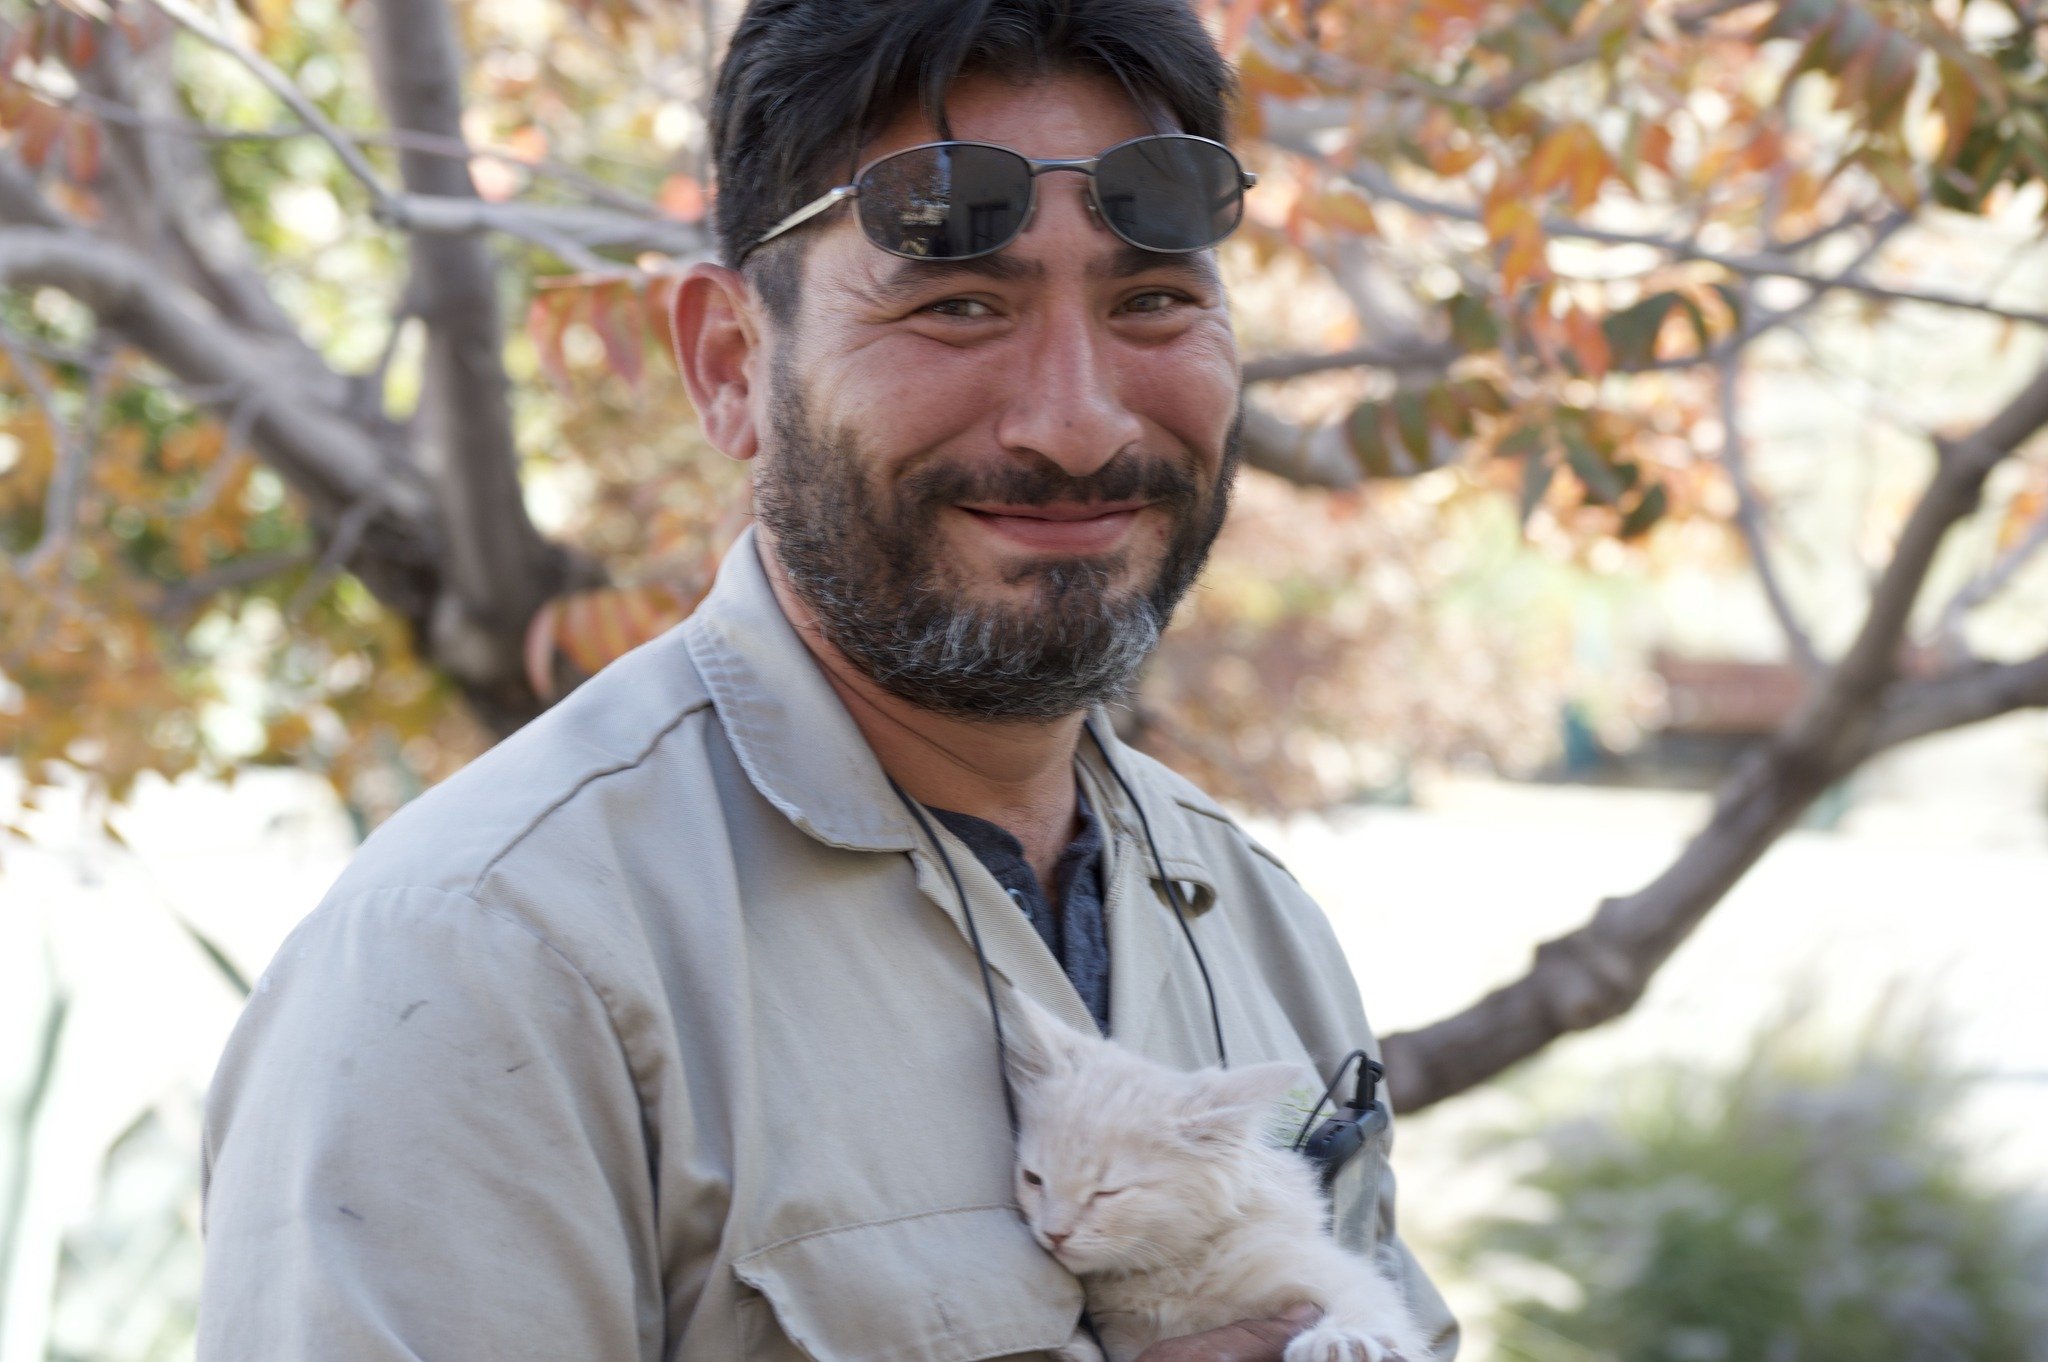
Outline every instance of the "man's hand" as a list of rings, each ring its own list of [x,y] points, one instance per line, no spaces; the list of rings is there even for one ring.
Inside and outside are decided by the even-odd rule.
[[[1297,1334],[1317,1321],[1322,1312],[1314,1305],[1300,1303],[1271,1318],[1244,1321],[1198,1334],[1160,1341],[1145,1349],[1136,1362],[1280,1362],[1287,1343]]]

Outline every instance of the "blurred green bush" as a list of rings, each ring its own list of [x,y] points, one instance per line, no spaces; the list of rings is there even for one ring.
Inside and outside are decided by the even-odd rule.
[[[1486,1137],[1487,1146],[1521,1161],[1523,1203],[1474,1223],[1457,1248],[1462,1269],[1505,1290],[1496,1320],[1497,1359],[1525,1362],[2035,1362],[2048,1357],[2048,1221],[2040,1202],[1993,1185],[1952,1120],[1970,1082],[1945,1060],[1933,1025],[1891,1026],[1881,1017],[1857,1044],[1830,1046],[1799,1022],[1765,1033],[1732,1074],[1670,1066],[1622,1078],[1593,1099],[1595,1113]]]

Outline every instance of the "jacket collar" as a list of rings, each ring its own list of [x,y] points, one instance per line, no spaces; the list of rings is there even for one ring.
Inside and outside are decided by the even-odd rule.
[[[867,742],[776,600],[766,575],[755,530],[750,526],[727,553],[713,589],[683,627],[685,640],[742,767],[761,795],[810,835],[836,848],[905,852],[921,840]],[[1182,886],[1190,908],[1199,913],[1213,896],[1213,877],[1204,864],[1199,823],[1225,815],[1196,790],[1121,742],[1104,711],[1097,709],[1088,722],[1107,746],[1108,756],[1141,802],[1166,869]],[[1096,781],[1090,793],[1106,823],[1133,841],[1147,861],[1142,820],[1093,741],[1083,737],[1078,758]]]
[[[686,642],[740,763],[759,793],[806,833],[830,845],[854,850],[905,851],[918,844],[915,832],[876,757],[773,595],[752,527],[747,528],[723,559],[713,589],[684,626]]]

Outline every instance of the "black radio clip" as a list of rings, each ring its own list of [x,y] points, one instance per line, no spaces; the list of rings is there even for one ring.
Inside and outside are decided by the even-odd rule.
[[[1385,1073],[1384,1067],[1359,1049],[1348,1054],[1303,1125],[1292,1147],[1317,1165],[1323,1189],[1328,1193],[1345,1165],[1386,1128],[1391,1116],[1377,1092]],[[1316,1118],[1332,1100],[1354,1062],[1359,1066],[1357,1080],[1350,1103],[1335,1103],[1332,1115],[1316,1126]]]

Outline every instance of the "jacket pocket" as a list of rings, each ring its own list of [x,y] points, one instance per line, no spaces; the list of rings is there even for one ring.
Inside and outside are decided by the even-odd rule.
[[[767,1300],[780,1331],[815,1362],[964,1362],[1051,1350],[1069,1341],[1084,1300],[1079,1284],[1038,1247],[1012,1206],[980,1206],[922,1213],[806,1234],[762,1248],[734,1261],[734,1273]]]

